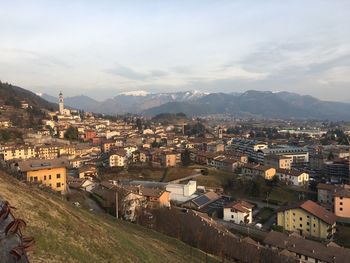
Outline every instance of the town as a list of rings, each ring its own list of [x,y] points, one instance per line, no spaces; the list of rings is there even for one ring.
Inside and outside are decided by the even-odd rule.
[[[0,115],[1,135],[0,153],[2,170],[18,180],[52,195],[61,197],[77,209],[85,209],[93,214],[108,214],[113,217],[146,227],[179,239],[188,244],[219,257],[242,262],[253,262],[254,258],[269,255],[271,262],[346,262],[350,252],[350,222],[349,145],[350,123],[267,119],[263,120],[216,117],[191,118],[180,112],[176,114],[160,114],[150,118],[138,115],[107,116],[65,107],[62,91],[57,97],[58,111],[44,111],[41,123],[32,128],[24,128],[6,116],[6,112],[20,110],[29,112],[33,107],[29,101],[3,102]]]

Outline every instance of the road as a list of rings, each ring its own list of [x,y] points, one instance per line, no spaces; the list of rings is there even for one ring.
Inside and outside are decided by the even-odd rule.
[[[230,222],[225,221],[221,219],[217,219],[216,222],[224,226],[228,229],[243,235],[251,237],[256,240],[259,241],[263,241],[267,235],[269,233],[266,231],[258,229],[253,226],[245,225],[241,225]]]

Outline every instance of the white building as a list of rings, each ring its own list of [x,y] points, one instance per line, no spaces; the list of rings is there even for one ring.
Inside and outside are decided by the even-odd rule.
[[[276,171],[276,175],[277,175],[280,181],[284,181],[288,183],[293,185],[298,186],[308,185],[309,181],[309,174],[307,173],[291,169],[292,170],[282,169],[277,169]]]
[[[224,207],[223,212],[223,218],[225,221],[229,221],[238,224],[248,224],[252,223],[252,208],[253,210],[254,205],[245,201],[239,200],[241,201],[236,201],[228,204]]]
[[[126,154],[127,154],[125,150],[120,149],[120,150],[114,152],[110,155],[109,160],[109,166],[112,167],[123,167],[125,166],[127,161],[127,157]]]
[[[197,189],[196,181],[190,181],[186,184],[167,184],[166,189],[166,191],[170,192],[170,199],[171,201],[180,202],[184,202],[193,198],[196,197],[195,193]]]

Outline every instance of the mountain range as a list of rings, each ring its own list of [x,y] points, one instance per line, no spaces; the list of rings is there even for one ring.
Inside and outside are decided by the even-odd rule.
[[[237,117],[271,118],[292,119],[350,120],[350,103],[323,101],[311,96],[287,92],[278,92],[250,90],[242,93],[206,93],[198,91],[192,91],[168,93],[150,93],[143,91],[126,92],[119,94],[113,98],[101,102],[84,95],[65,98],[65,105],[71,107],[99,113],[110,114],[118,114],[131,113],[142,114],[148,116],[153,116],[162,113],[175,113],[182,112],[189,116],[204,116],[214,114],[225,114]],[[57,98],[43,93],[42,98],[52,102],[57,102]]]

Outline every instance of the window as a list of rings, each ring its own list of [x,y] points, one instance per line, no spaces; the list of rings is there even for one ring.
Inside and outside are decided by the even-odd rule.
[[[59,175],[58,173],[56,176],[57,179],[60,179],[61,177],[60,173]]]
[[[316,224],[313,224],[313,227],[316,227]]]
[[[300,224],[300,227],[302,227],[302,224]]]
[[[340,197],[340,200],[344,199],[342,198],[344,197]]]
[[[62,187],[61,186],[61,183],[57,183],[56,186],[58,188]]]
[[[293,213],[293,216],[295,216],[295,213]]]
[[[307,221],[307,225],[310,225],[309,221],[308,223]]]
[[[340,202],[340,205],[343,205],[343,202]]]
[[[44,175],[44,182],[46,179],[46,175]]]
[[[51,180],[51,175],[49,175],[49,180]]]
[[[300,221],[302,221],[302,217],[300,217]]]
[[[340,208],[340,211],[343,211],[343,208]]]

